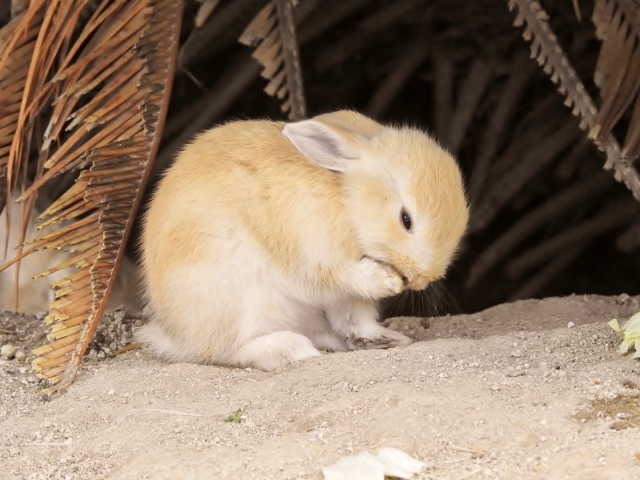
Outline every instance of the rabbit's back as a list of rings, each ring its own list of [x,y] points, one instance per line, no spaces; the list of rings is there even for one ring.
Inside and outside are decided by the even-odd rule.
[[[358,250],[342,199],[341,182],[336,174],[313,164],[299,154],[281,133],[282,123],[263,121],[231,123],[204,133],[182,151],[157,190],[147,216],[143,241],[145,268],[155,270],[149,279],[166,277],[176,266],[194,264],[217,255],[224,261],[224,250],[232,248],[240,236],[249,236],[276,267],[293,274],[301,264],[331,262],[332,255],[343,254],[345,249],[356,257]],[[212,240],[217,248],[212,250]]]

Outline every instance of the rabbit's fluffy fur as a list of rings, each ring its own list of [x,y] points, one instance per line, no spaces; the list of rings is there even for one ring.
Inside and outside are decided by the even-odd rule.
[[[144,282],[153,320],[137,334],[158,353],[170,360],[221,364],[272,370],[292,362],[320,355],[319,349],[340,350],[387,347],[411,343],[409,338],[378,325],[378,300],[408,288],[419,290],[444,275],[466,228],[468,212],[460,171],[454,159],[427,135],[415,129],[386,127],[358,113],[342,110],[297,123],[262,121],[233,122],[203,133],[180,153],[155,193],[146,218],[142,242]],[[403,223],[401,211],[410,215],[410,230]]]

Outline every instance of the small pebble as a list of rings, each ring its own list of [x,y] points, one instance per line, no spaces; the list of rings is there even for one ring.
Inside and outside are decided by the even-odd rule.
[[[18,349],[15,353],[14,358],[18,361],[22,362],[25,361],[26,357],[26,353],[22,349]]]
[[[574,322],[570,322],[567,324],[567,328],[573,328],[575,326]]]
[[[16,346],[9,344],[4,344],[0,349],[0,356],[8,360],[12,359],[15,355],[17,351],[18,350]]]

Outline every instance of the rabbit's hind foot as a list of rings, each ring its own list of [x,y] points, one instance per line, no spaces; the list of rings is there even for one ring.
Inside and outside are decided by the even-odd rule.
[[[322,355],[313,344],[310,339],[300,334],[290,331],[279,331],[255,338],[242,346],[234,355],[230,363],[238,366],[255,368],[268,371],[275,370],[294,362]]]

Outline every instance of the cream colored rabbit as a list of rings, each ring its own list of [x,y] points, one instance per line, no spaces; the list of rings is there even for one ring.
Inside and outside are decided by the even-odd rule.
[[[270,370],[320,354],[318,349],[341,350],[388,347],[409,344],[411,339],[378,325],[377,300],[409,288],[419,290],[443,275],[467,226],[468,212],[460,172],[455,160],[427,135],[415,129],[385,127],[356,112],[342,111],[295,123],[260,121],[235,122],[210,130],[185,147],[158,187],[148,211],[143,238],[143,274],[153,320],[137,335],[169,360],[222,364]]]

